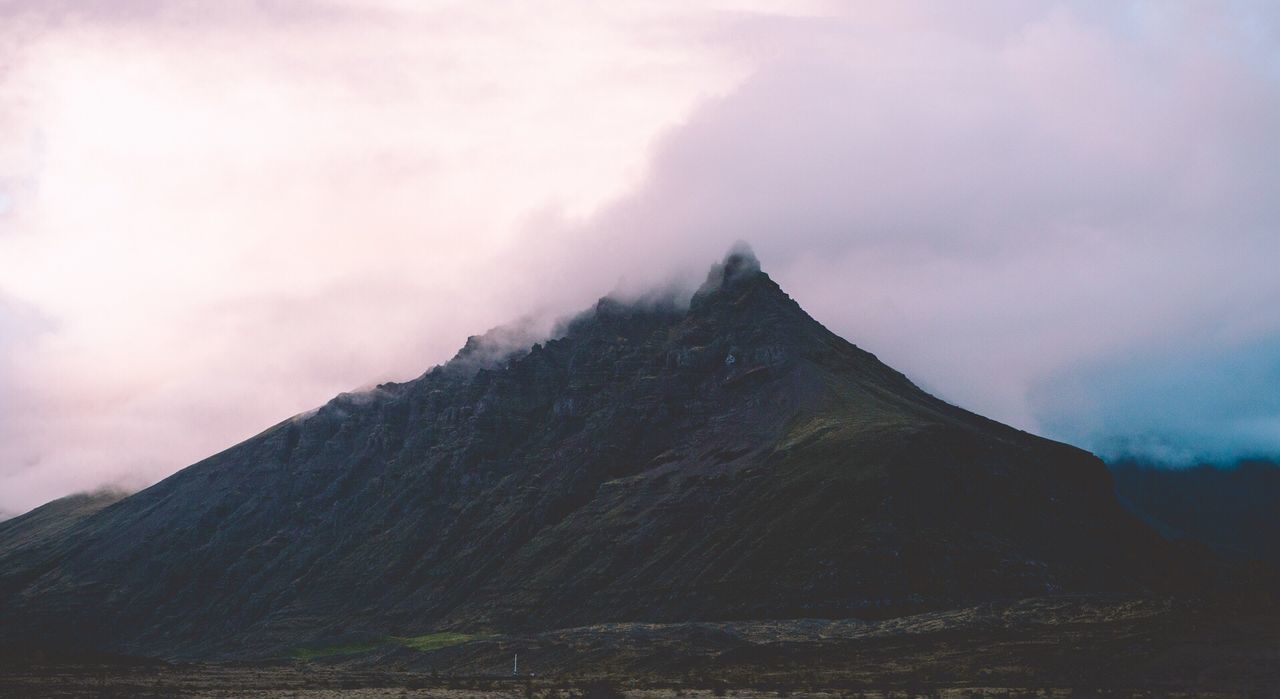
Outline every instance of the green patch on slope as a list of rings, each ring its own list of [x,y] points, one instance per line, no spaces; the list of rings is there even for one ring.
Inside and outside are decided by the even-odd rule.
[[[442,632],[411,637],[402,637],[394,636],[367,642],[318,647],[304,647],[296,649],[290,654],[293,659],[307,660],[362,653],[390,645],[400,646],[423,652],[428,652],[488,637],[487,636],[452,632]]]
[[[431,651],[455,645],[459,645],[474,640],[485,638],[485,636],[450,632],[444,632],[412,637],[392,637],[392,641],[400,645],[419,651]]]

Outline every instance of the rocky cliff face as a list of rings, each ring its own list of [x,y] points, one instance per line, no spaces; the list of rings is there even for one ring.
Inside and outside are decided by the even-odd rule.
[[[1117,505],[1105,467],[1088,453],[1003,426],[930,397],[898,373],[809,318],[745,253],[717,265],[687,307],[670,301],[629,306],[606,298],[569,324],[558,338],[515,351],[476,337],[453,360],[412,381],[336,398],[311,414],[295,417],[141,492],[77,520],[58,536],[35,539],[0,556],[0,636],[172,657],[263,656],[320,640],[369,635],[414,635],[439,630],[533,630],[600,622],[880,616],[998,598],[1077,592],[1165,590],[1195,583],[1176,552]]]

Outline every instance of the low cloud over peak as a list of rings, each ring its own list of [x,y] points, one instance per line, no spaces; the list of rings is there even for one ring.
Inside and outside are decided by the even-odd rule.
[[[1279,159],[1261,154],[1280,152],[1280,83],[1274,15],[1257,6],[1200,14],[1146,7],[1125,12],[1053,5],[1026,12],[987,33],[939,22],[935,12],[900,13],[863,22],[856,12],[835,21],[802,20],[773,37],[771,58],[732,93],[708,103],[662,141],[643,186],[593,217],[552,228],[572,266],[576,247],[628,245],[627,259],[675,264],[692,250],[704,256],[736,237],[751,239],[785,288],[833,329],[875,350],[937,393],[1000,419],[1111,455],[1160,443],[1151,456],[1218,457],[1233,451],[1280,452],[1280,413],[1264,400],[1247,400],[1224,415],[1208,407],[1224,400],[1238,402],[1228,379],[1191,378],[1244,362],[1258,371],[1280,363],[1280,355],[1265,349],[1280,332],[1279,279],[1268,270],[1280,253]],[[1127,370],[1148,361],[1164,369],[1159,382]]]
[[[759,3],[712,3],[666,13],[631,5],[542,7],[528,23],[486,7],[425,10],[389,1],[331,3],[304,18],[294,2],[268,13],[229,3],[208,23],[195,4],[137,5],[12,3],[4,9],[16,30],[0,46],[0,119],[13,138],[0,149],[0,502],[9,511],[112,480],[150,481],[346,389],[414,375],[449,358],[470,334],[520,317],[555,318],[589,306],[606,290],[633,299],[656,287],[696,290],[708,266],[737,240],[750,241],[773,278],[817,318],[947,399],[999,419],[1101,451],[1223,455],[1280,452],[1280,408],[1240,384],[1261,385],[1280,360],[1280,282],[1272,267],[1280,255],[1280,69],[1276,10],[1263,2],[1178,7],[1144,3],[977,3],[958,11],[935,3],[817,4],[798,13]]]

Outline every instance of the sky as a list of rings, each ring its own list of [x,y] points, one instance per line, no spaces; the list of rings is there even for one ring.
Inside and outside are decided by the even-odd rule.
[[[469,336],[516,318],[566,316],[609,292],[697,278],[738,239],[752,244],[765,269],[816,318],[950,402],[1110,457],[1134,454],[1174,464],[1280,454],[1280,9],[1268,2],[797,2],[726,0],[681,3],[321,1],[0,0],[0,512],[16,513],[65,494],[106,485],[139,488],[344,391],[414,376],[450,357]]]

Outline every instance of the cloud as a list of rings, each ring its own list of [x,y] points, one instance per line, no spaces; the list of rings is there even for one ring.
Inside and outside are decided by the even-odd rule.
[[[767,51],[768,57],[736,91],[706,105],[660,143],[643,186],[590,218],[540,222],[534,235],[555,244],[544,255],[545,283],[613,254],[634,267],[662,269],[712,257],[738,237],[753,242],[772,274],[823,322],[868,347],[944,397],[1014,424],[1105,451],[1132,433],[1175,435],[1197,419],[1222,429],[1202,429],[1175,441],[1205,455],[1235,449],[1280,452],[1274,431],[1224,423],[1204,394],[1231,395],[1229,383],[1193,382],[1179,398],[1188,407],[1179,420],[1161,420],[1158,405],[1193,365],[1164,361],[1166,385],[1111,411],[1096,408],[1115,395],[1082,376],[1100,362],[1141,364],[1176,347],[1207,357],[1280,336],[1280,279],[1271,269],[1280,252],[1280,131],[1280,88],[1275,13],[1258,6],[1192,10],[1138,4],[1108,12],[1099,6],[1018,3],[1016,8],[996,4],[969,22],[928,5],[903,4],[879,14],[797,20],[731,38],[742,51]],[[1090,401],[1056,400],[1053,385],[1094,393]],[[1073,427],[1105,416],[1107,422],[1087,431]],[[1275,420],[1257,411],[1240,419]]]
[[[660,129],[681,119],[704,92],[730,88],[739,71],[723,54],[700,46],[696,16],[655,16],[640,7],[353,3],[307,4],[306,17],[280,16],[285,3],[138,3],[8,3],[0,43],[0,196],[0,294],[50,320],[48,333],[20,329],[6,316],[0,369],[5,392],[0,424],[0,508],[23,509],[71,491],[114,480],[147,483],[344,390],[391,378],[406,379],[451,356],[468,336],[535,309],[499,303],[511,270],[494,266],[531,210],[552,203],[566,211],[587,211],[624,190],[644,163],[646,145]]]
[[[1031,394],[1032,403],[1042,403],[1046,429],[1076,441],[1087,442],[1111,458],[1140,457],[1175,466],[1187,466],[1206,460],[1223,463],[1251,457],[1273,457],[1280,452],[1280,397],[1273,388],[1280,382],[1280,335],[1272,334],[1233,345],[1224,343],[1174,343],[1136,355],[1123,355],[1072,366],[1037,383]]]
[[[150,482],[341,391],[415,375],[452,355],[468,336],[517,317],[554,318],[587,306],[607,290],[635,297],[651,286],[695,286],[735,240],[747,240],[773,276],[821,321],[884,358],[945,398],[1009,422],[1098,449],[1134,435],[1188,434],[1178,450],[1275,450],[1269,404],[1254,392],[1258,407],[1209,415],[1230,382],[1179,380],[1204,362],[1245,352],[1259,376],[1280,329],[1280,283],[1271,268],[1280,251],[1278,13],[1263,3],[1214,5],[988,2],[957,9],[935,3],[788,4],[711,2],[661,12],[637,3],[427,4],[385,1],[362,3],[11,3],[0,5],[0,128],[0,292],[9,304],[0,320],[0,508],[15,510],[108,481]],[[1145,397],[1187,406],[1177,415],[1142,409]],[[1148,364],[1159,377],[1119,380]]]

